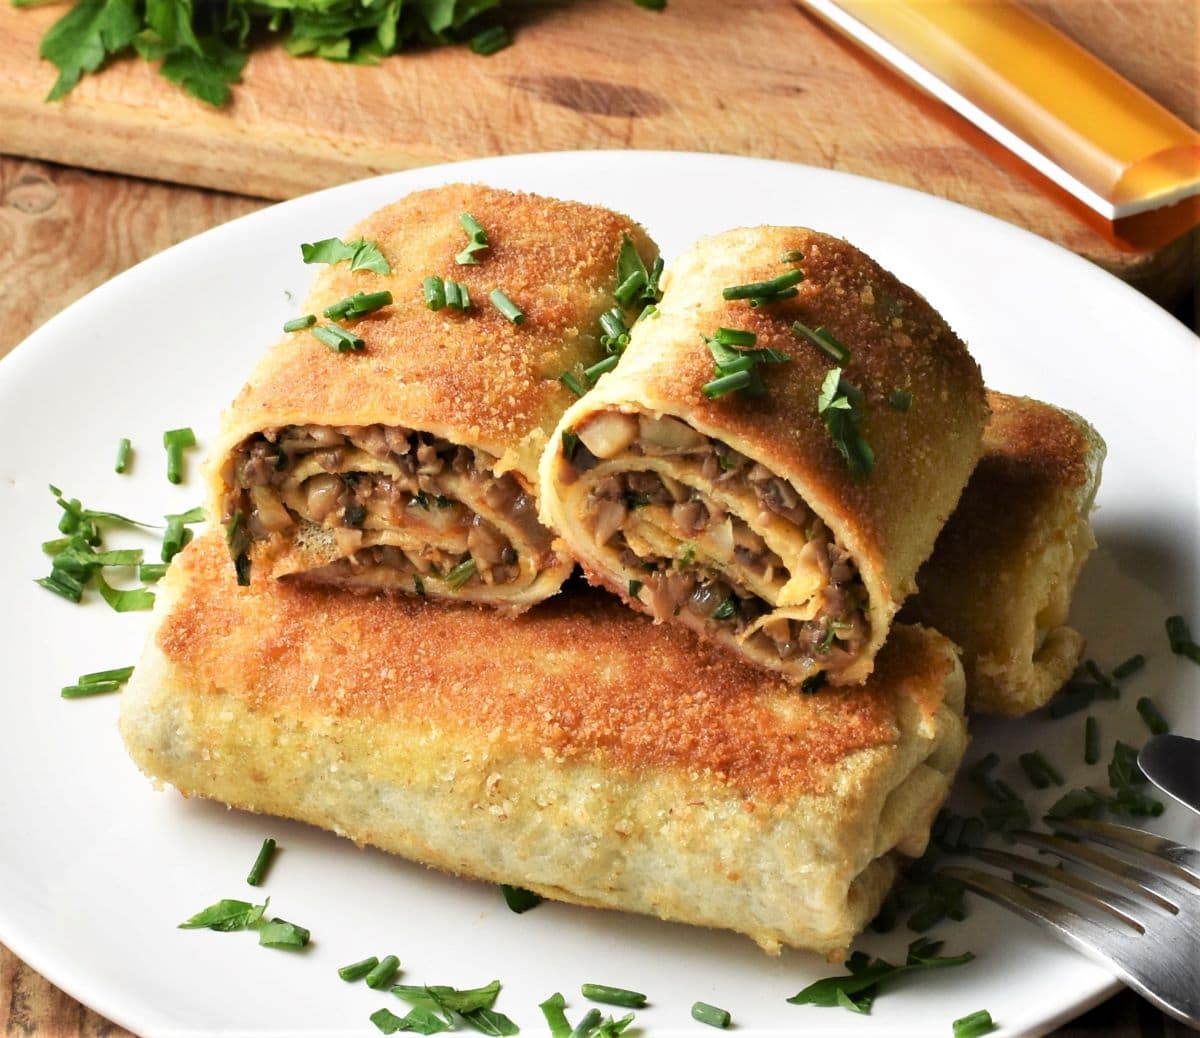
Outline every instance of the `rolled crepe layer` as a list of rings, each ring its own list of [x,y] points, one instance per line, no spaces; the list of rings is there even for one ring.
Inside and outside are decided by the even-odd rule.
[[[919,855],[965,748],[961,672],[951,643],[924,627],[897,627],[870,681],[850,695],[826,691],[807,696],[674,628],[656,626],[599,592],[577,587],[517,619],[457,605],[346,594],[254,576],[252,586],[238,589],[218,538],[199,538],[173,564],[159,593],[153,632],[122,700],[121,730],[131,756],[148,775],[186,794],[308,822],[448,872],[490,882],[518,884],[551,898],[743,932],[773,953],[783,945],[840,953],[875,912],[894,875],[897,854]]]
[[[377,212],[349,232],[345,240],[376,242],[392,270],[387,275],[344,262],[323,266],[301,311],[327,327],[326,309],[357,294],[391,292],[392,303],[339,322],[365,345],[358,351],[336,352],[306,329],[287,335],[266,355],[225,417],[211,468],[213,514],[232,528],[233,550],[272,575],[356,588],[377,588],[490,603],[518,611],[556,591],[573,566],[537,518],[536,464],[551,430],[574,396],[559,379],[563,371],[578,371],[601,358],[599,315],[614,306],[618,254],[626,238],[651,263],[656,250],[635,222],[605,209],[476,186],[456,185],[413,194]],[[430,276],[465,287],[469,306],[429,308],[423,287]],[[468,212],[483,227],[488,243],[463,264],[456,259],[472,241],[460,220]],[[489,297],[498,288],[524,315],[517,325]]]
[[[541,465],[541,515],[563,538],[590,577],[661,620],[673,620],[798,684],[825,675],[835,684],[856,684],[868,676],[898,606],[914,588],[914,579],[977,460],[986,409],[979,370],[962,343],[924,299],[845,241],[801,228],[761,227],[729,231],[698,242],[668,267],[658,310],[638,322],[619,366],[565,413]],[[714,356],[705,340],[722,328],[753,334],[753,349],[774,351],[757,369],[763,392],[735,392],[709,399],[702,389],[714,379]],[[857,428],[874,461],[853,470],[818,403],[833,368],[842,367],[839,392],[857,397]],[[794,296],[761,303],[723,299],[723,288],[784,276],[798,267],[805,275]],[[841,365],[794,327],[797,322],[849,351]]]
[[[1043,706],[1070,676],[1082,656],[1085,640],[1067,621],[1072,593],[1081,569],[1095,542],[1089,519],[1100,480],[1106,445],[1095,430],[1078,415],[1032,399],[988,392],[992,415],[984,436],[984,453],[955,511],[939,536],[934,552],[918,574],[919,591],[903,608],[903,619],[935,625],[962,647],[970,710],[1016,716]]]

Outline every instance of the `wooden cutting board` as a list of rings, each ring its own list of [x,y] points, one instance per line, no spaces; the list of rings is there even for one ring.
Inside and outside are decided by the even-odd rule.
[[[56,72],[36,57],[38,41],[63,7],[16,9],[0,0],[0,151],[76,165],[278,199],[368,175],[424,164],[503,153],[584,148],[645,148],[727,152],[796,161],[875,177],[953,199],[1023,226],[1093,259],[1124,278],[1168,299],[1192,279],[1196,234],[1163,246],[1138,227],[1112,228],[948,110],[818,23],[794,0],[673,0],[661,14],[624,0],[580,0],[565,4],[506,3],[517,44],[486,60],[457,47],[401,55],[372,68],[290,58],[276,45],[256,52],[229,107],[218,112],[186,96],[140,60],[123,60],[88,78],[64,102],[42,103]],[[1197,5],[1191,0],[1046,0],[1031,5],[1184,119],[1195,123]]]

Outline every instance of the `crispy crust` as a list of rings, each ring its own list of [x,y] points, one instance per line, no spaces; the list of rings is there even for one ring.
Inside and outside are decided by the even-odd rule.
[[[321,267],[301,312],[320,315],[327,306],[356,292],[392,291],[395,303],[355,321],[352,328],[367,344],[361,352],[336,354],[305,331],[286,335],[263,358],[223,419],[222,431],[210,457],[209,481],[213,516],[219,517],[232,452],[249,436],[263,429],[288,425],[399,425],[482,449],[500,459],[497,471],[511,470],[536,494],[536,466],[548,434],[574,397],[558,378],[564,370],[578,370],[600,358],[598,315],[613,305],[616,261],[623,237],[627,233],[648,263],[658,252],[641,227],[627,217],[598,207],[472,185],[458,184],[414,193],[372,214],[344,237],[377,240],[393,271],[388,276],[351,268],[349,263]],[[468,313],[428,310],[423,302],[422,280],[432,274],[468,285],[473,305]],[[454,258],[469,241],[457,218],[466,210],[485,226],[491,245],[477,266],[459,265]],[[331,562],[329,539],[309,538],[309,544],[299,540],[281,561],[287,572]],[[488,300],[489,291],[500,286],[525,313],[525,323],[515,327]],[[565,556],[548,569],[534,600],[555,592],[572,569]]]
[[[556,898],[742,931],[773,952],[782,944],[839,952],[874,912],[894,874],[893,850],[918,855],[965,747],[961,671],[949,642],[929,629],[897,628],[873,680],[856,693],[801,696],[679,631],[655,626],[602,595],[578,588],[516,620],[469,608],[354,596],[258,578],[248,590],[235,587],[218,538],[209,534],[174,562],[159,599],[155,630],[122,703],[121,728],[131,755],[152,778],[243,808],[299,818],[445,870],[490,881],[519,883]]]
[[[1084,563],[1095,543],[1089,520],[1100,478],[1106,446],[1095,430],[1078,415],[1035,400],[988,393],[993,416],[984,436],[984,453],[954,514],[940,535],[934,553],[918,574],[919,592],[904,608],[903,620],[934,624],[961,646],[968,679],[968,703],[971,710],[1017,716],[1043,706],[1068,678],[1084,652],[1084,637],[1066,624],[1072,591]]]
[[[956,335],[926,300],[847,242],[804,228],[759,227],[731,230],[695,243],[668,268],[659,317],[639,323],[619,367],[563,416],[541,467],[543,521],[558,531],[589,572],[622,595],[627,577],[611,572],[562,498],[567,491],[557,481],[562,431],[581,425],[586,416],[604,408],[674,416],[785,477],[854,557],[869,595],[870,639],[859,661],[833,679],[849,685],[866,678],[899,604],[915,589],[915,572],[928,555],[977,460],[987,411],[979,368]],[[797,318],[812,328],[824,326],[852,351],[843,376],[866,395],[863,431],[875,454],[875,466],[867,480],[855,484],[816,410],[821,384],[834,362],[790,330]],[[700,388],[713,377],[713,360],[702,339],[722,326],[754,331],[758,345],[787,353],[792,361],[765,370],[766,396],[705,399]],[[803,253],[804,279],[795,298],[753,310],[746,301],[723,301],[724,286],[772,278],[792,268],[780,258],[794,249]],[[888,403],[894,389],[912,393],[911,409],[902,413]]]

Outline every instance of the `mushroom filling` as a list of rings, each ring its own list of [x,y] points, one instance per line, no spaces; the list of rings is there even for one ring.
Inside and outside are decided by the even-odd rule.
[[[414,590],[423,591],[422,577],[454,593],[468,587],[503,585],[534,576],[542,557],[550,551],[551,535],[536,519],[536,502],[511,473],[494,474],[496,459],[480,449],[457,445],[429,434],[391,426],[290,426],[268,430],[248,438],[234,456],[226,474],[225,523],[239,513],[253,542],[278,541],[282,535],[303,536],[305,527],[317,526],[332,531],[341,558],[302,575],[322,582],[394,586],[397,576],[413,577]]]
[[[631,593],[659,619],[687,613],[698,620],[720,625],[759,655],[808,665],[810,669],[837,670],[853,661],[870,635],[866,613],[867,593],[853,560],[787,481],[723,443],[703,435],[675,418],[600,412],[576,429],[579,442],[561,470],[564,482],[573,483],[584,472],[598,468],[584,502],[584,519],[595,542],[612,552],[631,579]],[[811,592],[791,597],[795,607],[778,603],[795,574],[766,540],[730,507],[734,499],[756,508],[759,529],[784,521],[804,534],[804,544],[798,556]],[[643,458],[645,468],[627,469],[629,459]],[[693,479],[714,491],[709,493],[684,481]],[[664,471],[667,456],[678,479]]]

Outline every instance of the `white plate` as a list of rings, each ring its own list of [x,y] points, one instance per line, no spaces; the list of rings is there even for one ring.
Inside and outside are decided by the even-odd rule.
[[[583,1012],[578,984],[594,980],[648,991],[654,1004],[638,1020],[654,1036],[707,1032],[688,1016],[697,998],[729,1008],[745,1034],[948,1034],[950,1020],[987,1007],[1008,1035],[1042,1032],[1115,990],[1105,973],[1004,912],[973,898],[970,920],[938,929],[949,951],[973,950],[979,958],[964,968],[916,976],[880,997],[871,1016],[785,1004],[785,999],[831,968],[809,954],[768,958],[744,938],[550,903],[520,917],[507,912],[495,887],[451,879],[308,828],[155,792],[124,755],[116,730],[117,698],[61,702],[57,690],[83,672],[134,662],[145,631],[146,614],[114,615],[101,603],[75,608],[32,583],[48,570],[38,544],[53,535],[58,512],[45,488],[51,480],[92,506],[150,518],[199,503],[198,452],[192,453],[190,485],[172,488],[163,478],[162,430],[191,424],[204,446],[214,436],[218,415],[304,294],[312,271],[301,264],[297,244],[339,234],[367,212],[409,191],[454,180],[474,180],[614,206],[644,222],[669,257],[701,234],[744,223],[798,223],[846,236],[927,295],[969,342],[991,386],[1053,401],[1090,416],[1111,446],[1096,523],[1100,545],[1081,581],[1074,618],[1105,665],[1144,651],[1151,661],[1121,702],[1098,705],[1105,741],[1145,738],[1133,700],[1150,693],[1179,732],[1200,734],[1200,669],[1168,652],[1161,621],[1181,611],[1200,627],[1197,587],[1197,341],[1181,325],[1125,285],[1055,246],[989,217],[918,193],[846,175],[760,160],[682,154],[613,152],[520,156],[423,169],[341,187],[267,209],[204,234],[129,270],[52,320],[0,364],[0,532],[11,560],[0,578],[0,834],[0,939],[50,979],[101,1013],[139,1033],[374,1034],[368,1014],[397,1000],[339,980],[335,968],[370,954],[398,953],[409,981],[473,986],[498,977],[505,983],[498,1005],[530,1034],[545,1033],[537,1003],[558,989],[567,995],[573,1020]],[[273,910],[312,929],[314,944],[303,956],[259,948],[252,935],[181,931],[174,924],[220,897],[248,897],[244,876],[266,834],[284,847],[268,880]],[[1018,750],[1041,746],[1073,783],[1104,783],[1104,765],[1082,765],[1082,714],[1066,720],[978,725],[973,758],[994,747],[1013,771]],[[1155,826],[1197,843],[1193,816],[1171,806]],[[138,451],[132,476],[112,473],[115,444],[129,435]],[[911,933],[864,941],[872,952],[901,956]]]

